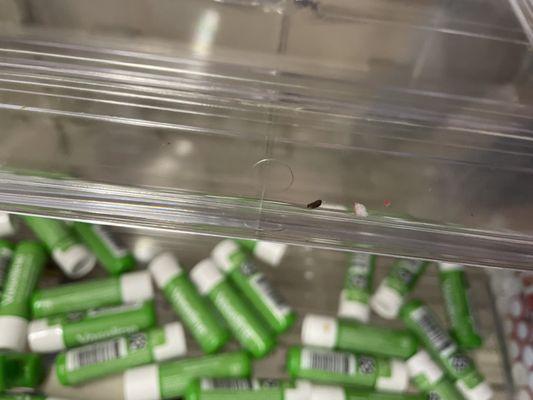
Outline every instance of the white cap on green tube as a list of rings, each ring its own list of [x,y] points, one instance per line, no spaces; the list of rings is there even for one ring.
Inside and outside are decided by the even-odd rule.
[[[284,393],[283,400],[309,400],[310,398],[313,385],[308,381],[302,381],[300,380],[296,382],[295,387],[291,388],[285,388]]]
[[[63,338],[63,330],[60,324],[53,325],[49,325],[47,319],[40,319],[38,320],[34,320],[29,323],[28,330],[28,341],[29,347],[32,352],[43,353],[55,352],[60,351],[66,348]]]
[[[217,285],[225,279],[214,263],[211,259],[204,259],[197,264],[190,272],[190,277],[192,281],[196,286],[200,294],[205,295],[210,292]]]
[[[384,318],[388,319],[392,319],[398,317],[399,311],[403,304],[404,300],[400,294],[395,290],[387,285],[382,283],[378,288],[373,296],[371,297],[370,304],[373,310],[379,315]]]
[[[285,244],[259,240],[256,244],[253,251],[254,256],[266,263],[272,266],[278,266],[281,262],[287,250],[288,246]]]
[[[22,317],[14,316],[0,316],[0,350],[10,350],[19,352],[23,352],[26,350],[27,336],[28,321]]]
[[[311,394],[308,400],[345,400],[346,396],[345,391],[342,387],[336,386],[332,386],[312,385],[311,390]]]
[[[390,361],[391,369],[391,375],[386,377],[382,376],[378,377],[376,384],[376,389],[385,391],[400,392],[406,391],[408,387],[409,383],[409,376],[406,364],[401,361],[394,359]]]
[[[185,334],[182,324],[178,322],[170,323],[163,326],[165,337],[165,342],[162,344],[154,347],[152,351],[156,361],[163,361],[184,355],[187,350]]]
[[[131,369],[126,371],[123,377],[123,384],[124,400],[159,400],[161,397],[159,379],[159,371],[157,363]]]
[[[58,248],[53,250],[52,255],[54,260],[61,268],[68,277],[73,278],[79,278],[88,274],[94,267],[96,262],[96,258],[85,245],[77,244],[69,247],[63,250]]]
[[[4,212],[0,212],[0,237],[9,236],[13,235],[16,231],[17,230],[12,218],[9,213]]]
[[[170,253],[162,253],[155,257],[149,264],[148,268],[158,288],[163,288],[175,277],[181,274],[182,270],[176,257]]]
[[[343,318],[351,319],[355,319],[362,322],[368,322],[370,317],[370,309],[369,305],[358,301],[348,299],[345,291],[343,290],[340,295],[339,304],[338,315]]]
[[[429,384],[434,384],[438,382],[442,377],[444,373],[442,369],[436,364],[428,353],[424,350],[420,350],[409,358],[406,362],[410,377],[413,377],[421,375],[425,377]]]
[[[467,387],[462,380],[456,381],[456,386],[459,390],[466,400],[488,400],[492,398],[494,394],[491,388],[486,381],[481,382],[472,388]]]
[[[336,345],[338,329],[337,319],[328,317],[311,314],[305,316],[302,326],[301,337],[302,342],[304,345],[320,347],[334,348]]]
[[[462,265],[454,263],[444,262],[439,262],[439,270],[443,271],[462,270],[465,268]]]
[[[120,280],[121,298],[124,303],[132,303],[141,302],[152,299],[154,296],[152,281],[150,275],[147,271],[140,271],[138,272],[134,272],[121,275]]]
[[[227,239],[220,242],[214,247],[211,253],[211,256],[216,265],[223,271],[229,273],[233,265],[231,261],[231,255],[237,252],[241,251],[239,246],[235,241]]]
[[[151,261],[157,254],[161,252],[161,249],[156,239],[149,237],[141,237],[136,239],[133,245],[133,253],[136,260],[142,263],[147,263]]]

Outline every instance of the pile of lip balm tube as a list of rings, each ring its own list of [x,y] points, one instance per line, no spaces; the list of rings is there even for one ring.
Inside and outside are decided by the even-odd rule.
[[[252,380],[252,360],[266,357],[276,346],[277,338],[294,324],[297,317],[254,262],[254,257],[273,265],[279,264],[287,246],[266,242],[223,240],[215,246],[210,255],[186,272],[173,254],[162,252],[152,257],[146,270],[135,270],[135,258],[101,227],[79,222],[67,223],[52,219],[23,216],[18,218],[29,227],[37,240],[14,242],[0,240],[0,350],[0,399],[47,399],[37,393],[46,373],[40,354],[56,352],[51,371],[62,385],[75,386],[113,374],[122,374],[124,400],[149,400],[183,398],[187,400],[260,399],[289,400],[417,400],[485,400],[492,396],[491,390],[465,351],[479,347],[482,343],[471,314],[464,271],[457,265],[441,264],[439,272],[451,328],[449,333],[428,306],[419,300],[407,299],[429,263],[421,261],[399,260],[390,269],[386,277],[372,294],[376,256],[362,254],[351,254],[337,317],[309,314],[303,317],[300,346],[289,347],[286,357],[287,380]],[[108,278],[77,281],[49,288],[37,288],[39,280],[49,256],[69,278],[78,279],[89,273],[97,261],[109,274]],[[154,301],[154,286],[160,290],[180,321],[158,326]],[[406,329],[392,329],[368,324],[370,310],[387,319],[401,317]],[[0,234],[7,236],[13,232],[15,217],[0,213]],[[205,354],[188,358],[185,329]],[[232,337],[240,344],[241,350],[226,353],[222,350]],[[414,394],[407,392],[410,380],[419,391]]]

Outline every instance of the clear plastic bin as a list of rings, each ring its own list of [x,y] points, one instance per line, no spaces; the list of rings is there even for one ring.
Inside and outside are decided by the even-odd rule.
[[[533,264],[532,187],[533,157],[533,62],[530,0],[190,0],[3,0],[0,4],[0,211],[96,222],[116,226],[116,232],[134,248],[142,239],[154,241],[163,249],[174,250],[187,268],[205,256],[220,237],[257,238],[294,244],[280,269],[264,269],[300,314],[312,311],[334,315],[349,251],[455,262],[478,266],[530,269]],[[474,357],[500,400],[513,397],[513,384],[498,299],[503,293],[491,288],[485,269],[468,269],[486,345]],[[113,377],[86,388],[66,391],[50,380],[45,387],[49,393],[70,398],[121,399],[120,386]],[[281,377],[284,351],[288,345],[298,343],[298,325],[284,339],[275,355],[256,367],[262,377]],[[420,283],[416,292],[442,315],[443,307],[433,267]],[[48,270],[43,286],[65,282],[58,270]],[[377,280],[385,274],[392,259],[381,257]],[[159,302],[163,322],[174,319],[168,307]],[[103,275],[97,268],[91,277]]]
[[[118,224],[235,237],[258,237],[312,246],[465,262],[469,264],[530,268],[531,260],[530,194],[532,105],[531,54],[527,39],[509,4],[499,1],[371,1],[148,1],[126,2],[119,0],[86,3],[59,0],[45,3],[37,1],[5,3],[1,28],[0,115],[2,126],[0,153],[0,205],[5,210]],[[368,217],[353,214],[354,202],[365,205]],[[325,205],[310,211],[305,205],[320,198]]]

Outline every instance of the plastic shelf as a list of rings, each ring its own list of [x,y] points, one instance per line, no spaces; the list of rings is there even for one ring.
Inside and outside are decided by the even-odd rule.
[[[139,4],[129,13],[117,14],[122,2],[115,0],[103,11],[57,0],[42,8],[39,2],[27,2],[28,8],[0,26],[0,208],[6,211],[218,236],[257,237],[302,245],[461,262],[474,265],[531,268],[533,254],[531,198],[533,103],[529,43],[508,6],[493,4],[481,7],[479,2],[431,2],[424,7],[411,0],[401,13],[392,1],[379,1],[373,6],[343,1],[303,2],[268,2],[255,7],[204,1],[160,2],[145,21]],[[353,203],[365,204],[369,216],[354,215]],[[319,198],[323,207],[311,211],[305,205]],[[177,10],[183,11],[184,25],[176,24]]]

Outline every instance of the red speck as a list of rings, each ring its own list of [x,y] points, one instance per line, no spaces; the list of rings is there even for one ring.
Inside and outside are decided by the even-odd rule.
[[[386,199],[386,200],[383,201],[383,203],[384,207],[388,207],[392,204],[391,200]]]

